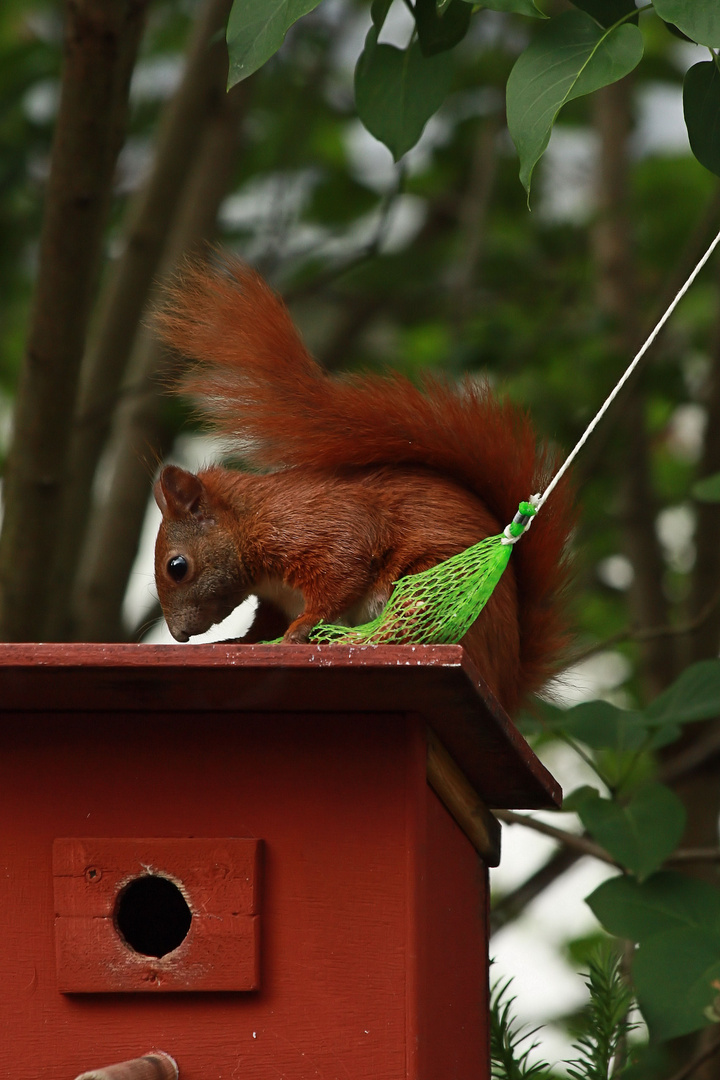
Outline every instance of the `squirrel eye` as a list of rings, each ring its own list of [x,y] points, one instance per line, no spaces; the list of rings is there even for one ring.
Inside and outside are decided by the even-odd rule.
[[[188,571],[188,564],[187,559],[183,556],[179,555],[170,559],[167,565],[167,571],[169,575],[174,581],[179,582],[183,580]]]

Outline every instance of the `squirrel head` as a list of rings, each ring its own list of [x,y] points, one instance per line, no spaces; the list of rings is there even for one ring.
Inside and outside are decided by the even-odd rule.
[[[248,581],[232,533],[225,522],[230,510],[218,495],[212,491],[202,477],[171,465],[163,469],[154,487],[155,498],[163,516],[155,546],[155,577],[158,594],[169,630],[177,641],[185,642],[226,618],[248,595]]]

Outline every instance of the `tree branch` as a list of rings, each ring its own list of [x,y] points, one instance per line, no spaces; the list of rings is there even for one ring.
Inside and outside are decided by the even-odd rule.
[[[586,836],[575,834],[548,824],[538,819],[514,811],[493,809],[493,813],[499,820],[510,825],[518,824],[556,840],[580,855],[588,855],[616,867],[621,866],[606,850]]]
[[[695,632],[703,626],[707,620],[720,611],[720,589],[715,594],[705,605],[694,618],[689,619],[678,625],[640,628],[636,627],[627,627],[596,644],[578,652],[569,659],[566,668],[570,668],[593,655],[606,650],[623,641],[629,640],[641,642],[663,637],[681,637]]]
[[[715,1039],[707,1046],[692,1058],[668,1079],[670,1080],[686,1080],[704,1064],[715,1056],[720,1050],[720,1035],[716,1035]]]
[[[580,852],[561,845],[542,866],[516,888],[492,903],[490,913],[491,935],[516,919],[526,907],[581,859]]]
[[[720,847],[711,847],[709,848],[679,848],[665,861],[664,865],[667,866],[678,864],[682,865],[690,863],[707,862],[716,862],[720,861]]]

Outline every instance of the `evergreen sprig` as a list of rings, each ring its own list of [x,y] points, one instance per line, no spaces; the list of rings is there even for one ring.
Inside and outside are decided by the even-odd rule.
[[[633,996],[622,975],[618,957],[609,945],[597,950],[589,959],[587,985],[591,999],[583,1013],[582,1030],[573,1047],[578,1056],[567,1064],[569,1080],[616,1080],[624,1070],[623,1042],[631,1026],[628,1017],[633,1001]],[[491,993],[490,1016],[491,1080],[550,1080],[554,1070],[543,1060],[530,1061],[539,1044],[533,1038],[539,1029],[525,1029],[518,1027],[513,1016],[514,997],[508,995],[512,979],[495,985]]]
[[[492,1080],[548,1080],[551,1074],[550,1066],[544,1061],[530,1062],[530,1056],[539,1045],[532,1040],[538,1029],[526,1030],[516,1026],[512,1014],[515,998],[508,995],[512,979],[502,983],[497,983],[491,992],[490,1011],[490,1032],[491,1074]]]
[[[577,1058],[568,1064],[568,1074],[571,1080],[609,1080],[610,1076],[617,1077],[623,1071],[622,1050],[625,1038],[631,1026],[628,1017],[633,1000],[633,995],[622,975],[618,956],[609,945],[597,950],[589,959],[589,971],[586,984],[590,994],[590,1000],[583,1017],[583,1029],[573,1048],[577,1053]]]

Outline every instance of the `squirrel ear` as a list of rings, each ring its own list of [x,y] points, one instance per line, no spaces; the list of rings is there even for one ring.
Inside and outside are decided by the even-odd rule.
[[[154,487],[155,500],[164,516],[172,518],[189,516],[204,517],[203,506],[206,492],[202,481],[194,474],[175,466],[170,465],[163,469]]]

